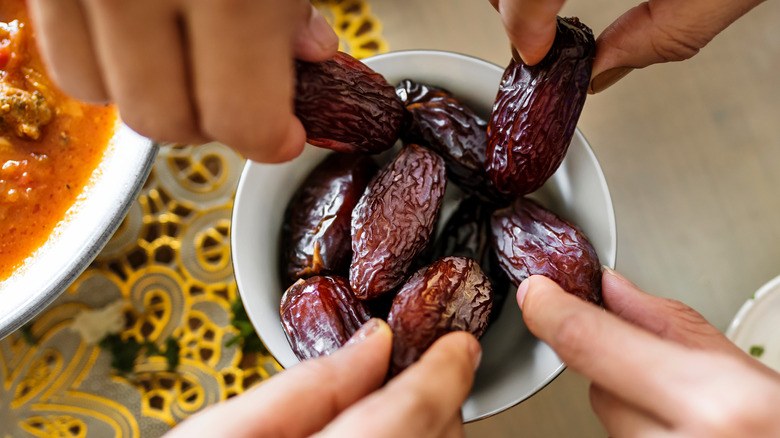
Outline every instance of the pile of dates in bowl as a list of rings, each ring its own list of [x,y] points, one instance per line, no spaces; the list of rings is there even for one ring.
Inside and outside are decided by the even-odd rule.
[[[516,287],[527,275],[546,274],[581,298],[600,305],[600,265],[615,266],[616,227],[609,191],[596,157],[576,126],[586,95],[571,84],[590,76],[592,37],[577,20],[559,19],[559,35],[549,57],[533,68],[511,61],[507,69],[461,54],[435,51],[412,51],[389,53],[358,61],[343,53],[322,64],[297,63],[296,113],[307,130],[308,144],[301,156],[286,164],[247,163],[240,181],[233,210],[231,241],[235,277],[247,312],[262,341],[283,367],[336,350],[371,316],[386,319],[394,334],[390,376],[412,364],[437,338],[452,330],[466,330],[480,338],[484,353],[472,392],[463,407],[464,422],[495,414],[526,399],[555,378],[564,367],[552,350],[527,331],[513,295]]]

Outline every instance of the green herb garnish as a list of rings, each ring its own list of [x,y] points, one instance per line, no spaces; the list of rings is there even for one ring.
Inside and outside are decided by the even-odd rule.
[[[32,324],[28,324],[21,327],[19,331],[21,335],[25,341],[29,346],[34,346],[38,345],[38,340],[32,333]]]
[[[237,329],[239,333],[225,343],[226,348],[235,345],[240,345],[243,355],[255,353],[268,354],[267,350],[265,346],[257,335],[245,309],[241,300],[237,298],[231,305],[231,325]]]
[[[100,341],[99,346],[111,354],[111,365],[119,374],[128,374],[132,372],[136,359],[144,345],[132,338],[123,341],[120,334],[109,334]]]
[[[128,374],[132,372],[137,358],[143,349],[145,357],[160,356],[165,358],[168,364],[168,371],[174,372],[178,366],[179,360],[180,347],[176,339],[169,337],[166,341],[165,351],[162,351],[153,341],[147,341],[140,343],[133,338],[123,340],[119,334],[109,334],[99,342],[99,346],[110,353],[112,357],[111,362],[111,366],[120,374]]]
[[[762,356],[765,350],[764,346],[758,345],[754,345],[750,347],[749,354],[754,357],[759,358]]]
[[[180,346],[175,338],[169,337],[166,341],[166,349],[162,356],[167,360],[168,364],[168,371],[173,372],[175,371],[179,364]]]

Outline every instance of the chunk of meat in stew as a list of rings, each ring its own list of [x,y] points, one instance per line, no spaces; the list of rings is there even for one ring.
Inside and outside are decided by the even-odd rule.
[[[31,92],[19,89],[0,81],[0,134],[12,133],[21,138],[36,140],[40,138],[42,128],[52,120],[52,109],[41,93],[37,91]]]
[[[42,85],[30,77],[31,73],[29,67],[25,67],[26,55],[25,47],[28,42],[24,24],[16,20],[7,23],[0,22],[0,135],[13,134],[22,139],[37,140],[41,137],[41,131],[43,127],[52,121],[53,114],[52,106],[38,89]]]

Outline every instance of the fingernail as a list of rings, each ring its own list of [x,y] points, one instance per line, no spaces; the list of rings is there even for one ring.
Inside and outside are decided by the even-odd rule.
[[[589,94],[593,94],[598,93],[608,88],[624,77],[633,70],[633,68],[627,67],[617,67],[605,71],[592,78],[590,83]]]
[[[334,46],[338,45],[338,38],[334,31],[323,15],[322,16],[316,7],[312,6],[312,12],[309,23],[309,29],[314,40],[319,44],[322,49],[329,50],[333,49]]]
[[[367,322],[357,331],[353,335],[345,344],[346,346],[358,343],[366,339],[374,333],[380,328],[382,323],[380,319],[376,318],[372,318]]]
[[[519,306],[521,310],[523,309],[524,301],[528,288],[529,279],[527,278],[521,282],[517,289],[516,298]]]
[[[638,286],[630,280],[615,270],[605,265],[602,265],[602,275],[607,275],[612,277],[624,283],[632,286],[638,288]]]

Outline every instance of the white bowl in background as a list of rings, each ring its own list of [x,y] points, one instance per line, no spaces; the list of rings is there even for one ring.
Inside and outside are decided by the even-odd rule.
[[[751,298],[746,301],[735,316],[725,334],[739,347],[768,366],[780,372],[780,275],[771,280],[760,288]]]
[[[273,356],[285,368],[296,364],[298,360],[289,346],[281,325],[279,311],[280,299],[287,285],[281,284],[278,272],[278,241],[285,208],[293,193],[312,168],[332,151],[307,145],[302,155],[290,162],[279,164],[262,164],[247,162],[238,186],[233,212],[231,238],[233,263],[238,287],[247,312],[257,332]],[[526,399],[549,383],[562,372],[565,366],[550,348],[531,334],[525,326],[512,291],[499,318],[482,338],[483,356],[471,394],[463,407],[463,419],[467,422],[493,415]],[[577,130],[561,167],[533,197],[549,208],[578,225],[587,235],[596,249],[602,264],[614,267],[616,258],[616,227],[613,207],[606,181],[597,159],[582,134]],[[489,115],[503,71],[502,67],[471,57],[455,53],[435,51],[404,51],[380,55],[363,60],[369,67],[384,75],[392,85],[406,78],[448,89],[486,119]],[[442,209],[443,214],[453,211],[446,204]]]

